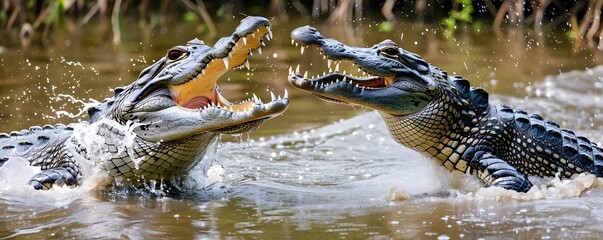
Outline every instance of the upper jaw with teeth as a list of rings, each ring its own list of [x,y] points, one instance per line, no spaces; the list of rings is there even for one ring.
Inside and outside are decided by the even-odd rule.
[[[332,86],[344,86],[348,84],[356,88],[363,89],[377,89],[387,87],[392,84],[394,77],[375,76],[365,71],[359,66],[358,66],[357,70],[362,76],[355,76],[352,74],[348,74],[345,70],[340,73],[340,60],[333,60],[327,55],[326,55],[321,51],[319,51],[327,61],[328,72],[323,71],[322,75],[316,75],[309,76],[306,70],[303,75],[300,72],[300,65],[298,64],[294,70],[292,66],[289,67],[288,73],[290,82],[299,87],[307,87],[316,90],[320,90]],[[300,46],[302,55],[304,53],[307,46],[299,45],[296,41],[292,40],[292,41],[296,46]]]
[[[261,100],[254,95],[253,99],[249,99],[238,104],[233,104],[228,101],[216,90],[217,86],[216,82],[228,70],[233,69],[246,68],[250,71],[250,66],[248,56],[253,54],[252,50],[257,50],[261,55],[261,46],[265,46],[264,39],[271,40],[272,36],[271,28],[269,23],[266,19],[261,19],[262,21],[247,29],[238,29],[232,36],[220,39],[206,54],[200,62],[201,70],[197,70],[195,75],[183,83],[171,84],[170,89],[175,102],[182,108],[192,111],[202,111],[209,108],[222,108],[229,111],[237,113],[251,111],[254,105],[259,105],[264,106]],[[192,53],[196,48],[193,46],[188,46]],[[280,100],[273,96],[272,102]],[[289,95],[285,91],[285,99]]]

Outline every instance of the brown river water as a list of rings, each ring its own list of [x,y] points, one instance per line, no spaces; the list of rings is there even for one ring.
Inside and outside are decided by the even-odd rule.
[[[225,96],[234,101],[246,99],[255,93],[262,98],[268,98],[270,90],[282,94],[285,88],[289,90],[291,105],[285,114],[267,122],[256,132],[239,136],[225,136],[209,156],[215,164],[210,174],[215,184],[185,186],[186,196],[174,197],[96,188],[92,179],[78,189],[58,188],[48,191],[34,191],[23,184],[33,173],[25,163],[14,163],[0,168],[0,238],[68,238],[85,239],[94,238],[303,239],[563,239],[567,238],[596,239],[603,237],[603,181],[588,175],[575,176],[570,180],[530,178],[539,188],[525,195],[497,189],[483,188],[473,176],[448,173],[414,151],[400,147],[389,136],[380,117],[370,110],[326,103],[293,88],[286,81],[288,66],[300,64],[313,75],[326,70],[326,61],[313,49],[306,49],[304,55],[290,43],[289,32],[296,27],[310,23],[301,19],[286,23],[273,21],[274,40],[250,59],[252,69],[230,71],[218,81]],[[388,38],[448,72],[461,75],[490,92],[491,101],[538,113],[599,143],[603,144],[603,66],[603,54],[593,50],[573,51],[571,42],[563,33],[539,34],[531,31],[499,33],[463,31],[451,40],[441,39],[439,26],[407,22],[397,24],[392,32],[380,32],[373,21],[366,20],[349,29],[315,24],[325,36],[335,36],[347,44],[369,46]],[[199,36],[190,24],[159,25],[152,31],[142,31],[135,22],[125,21],[122,44],[114,47],[106,35],[97,33],[108,29],[90,24],[74,31],[57,31],[48,47],[23,50],[13,47],[0,48],[0,132],[19,130],[34,125],[75,122],[88,118],[78,113],[90,99],[100,100],[111,95],[110,89],[132,82],[143,68],[162,56],[168,48]],[[238,21],[219,22],[220,36],[231,33]],[[205,176],[194,168],[189,177],[203,183]],[[342,65],[342,70],[355,71],[351,65]],[[11,45],[4,37],[0,45]],[[206,39],[205,43],[213,43],[216,39]]]

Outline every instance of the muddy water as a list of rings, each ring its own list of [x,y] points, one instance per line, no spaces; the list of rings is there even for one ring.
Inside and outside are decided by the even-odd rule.
[[[299,49],[291,46],[288,31],[307,22],[273,23],[275,40],[251,59],[252,71],[232,71],[220,80],[222,90],[229,99],[235,101],[249,98],[253,92],[266,99],[270,90],[281,93],[288,88],[292,104],[284,115],[270,121],[249,136],[225,137],[210,156],[216,163],[211,174],[216,183],[210,186],[185,185],[186,195],[178,197],[160,197],[124,192],[118,189],[100,190],[91,184],[75,189],[59,188],[48,191],[33,191],[18,183],[27,180],[31,170],[24,163],[13,163],[0,169],[0,237],[47,238],[157,238],[162,237],[205,238],[320,239],[411,238],[431,239],[520,238],[598,238],[603,235],[603,184],[587,174],[569,180],[532,178],[539,188],[525,195],[483,188],[473,177],[447,173],[413,151],[399,147],[388,135],[378,114],[368,110],[324,103],[290,87],[286,81],[287,68],[298,63],[312,75],[326,70],[326,62],[312,49],[307,49],[302,57]],[[519,33],[465,32],[450,41],[441,40],[433,26],[410,23],[398,24],[393,32],[379,32],[373,21],[364,21],[355,29],[321,28],[323,34],[337,37],[348,44],[369,45],[389,38],[449,72],[463,75],[475,85],[485,87],[491,94],[491,100],[538,113],[602,144],[603,68],[597,66],[602,62],[600,53],[588,51],[571,51],[572,43],[561,34],[541,36],[532,32]],[[126,24],[124,32],[128,33],[120,47],[114,47],[92,26],[73,33],[59,33],[48,48],[22,51],[11,48],[0,54],[0,131],[9,131],[48,123],[71,122],[87,118],[78,114],[84,103],[109,97],[109,89],[126,84],[135,79],[140,70],[165,53],[165,49],[196,37],[193,26],[180,24],[149,32],[141,31],[136,24]],[[228,29],[219,34],[229,34],[237,23],[225,22],[217,29]],[[201,172],[193,170],[190,178],[202,180]],[[342,64],[348,72],[356,69]],[[216,39],[205,39],[209,44]]]

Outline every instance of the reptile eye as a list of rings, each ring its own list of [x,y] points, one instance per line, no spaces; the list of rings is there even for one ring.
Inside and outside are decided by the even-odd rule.
[[[395,56],[399,54],[399,52],[397,48],[393,48],[389,47],[391,48],[386,48],[381,51],[387,55],[394,56]]]
[[[170,49],[167,54],[167,58],[170,60],[176,60],[178,59],[186,53],[186,52],[180,49]]]

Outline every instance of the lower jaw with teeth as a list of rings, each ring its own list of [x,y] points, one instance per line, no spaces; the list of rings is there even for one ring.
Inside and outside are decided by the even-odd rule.
[[[213,100],[203,96],[198,96],[188,100],[185,104],[179,105],[185,108],[195,110],[203,110],[207,108],[214,107],[222,108],[231,112],[240,113],[250,112],[255,105],[264,105],[269,104],[273,102],[288,98],[288,93],[285,89],[284,97],[278,96],[278,97],[272,92],[270,92],[271,96],[271,100],[269,103],[265,103],[258,97],[254,93],[252,98],[245,100],[238,104],[232,104],[219,94],[216,92],[213,93]]]

